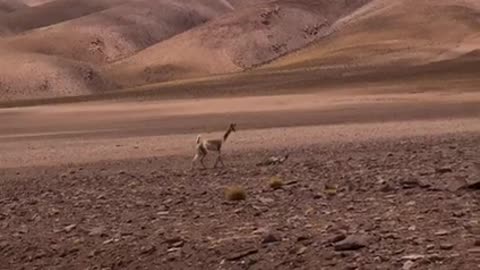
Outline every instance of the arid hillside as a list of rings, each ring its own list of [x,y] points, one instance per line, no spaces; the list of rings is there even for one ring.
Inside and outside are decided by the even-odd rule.
[[[87,0],[83,1],[63,0],[41,1],[7,0],[0,2],[0,100],[34,99],[64,96],[86,95],[174,80],[259,69],[267,70],[317,69],[342,67],[353,72],[359,67],[381,68],[387,66],[403,70],[409,67],[446,61],[469,60],[477,57],[480,46],[480,2],[473,0],[444,0],[436,1],[418,0],[358,0],[344,1],[322,0],[261,0],[166,0],[158,1],[136,0]]]
[[[419,65],[460,58],[471,58],[475,56],[480,48],[480,2],[473,0],[442,0],[438,1],[412,0],[392,1],[376,0],[340,20],[335,27],[340,30],[330,36],[299,52],[291,54],[265,68],[276,67],[288,68],[301,67],[333,67],[344,66],[352,68],[356,66],[380,66],[385,64],[408,65]]]

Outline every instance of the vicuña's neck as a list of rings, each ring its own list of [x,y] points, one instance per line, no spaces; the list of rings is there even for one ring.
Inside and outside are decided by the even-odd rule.
[[[230,128],[226,131],[226,132],[223,137],[223,141],[226,141],[227,140],[229,136],[232,131]]]

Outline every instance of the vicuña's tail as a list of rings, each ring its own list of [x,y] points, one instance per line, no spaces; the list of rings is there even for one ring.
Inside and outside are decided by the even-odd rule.
[[[199,144],[201,140],[201,135],[198,135],[196,139],[196,144]]]

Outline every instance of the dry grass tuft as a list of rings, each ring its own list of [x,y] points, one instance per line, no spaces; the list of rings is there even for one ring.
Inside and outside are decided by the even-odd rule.
[[[274,176],[270,179],[269,186],[274,189],[278,189],[282,188],[284,184],[283,180],[276,176]]]
[[[245,200],[246,198],[246,192],[244,188],[240,186],[231,186],[233,187],[228,187],[225,191],[225,196],[227,200],[232,201],[236,201]]]
[[[332,185],[325,184],[324,192],[329,196],[335,196],[337,193],[337,187]]]

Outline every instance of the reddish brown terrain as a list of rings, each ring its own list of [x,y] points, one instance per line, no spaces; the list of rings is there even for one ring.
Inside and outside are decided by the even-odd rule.
[[[475,0],[355,0],[349,1],[311,0],[157,0],[0,0],[0,269],[246,269],[471,270],[480,269],[480,3]],[[231,122],[238,125],[221,150],[226,167],[212,168],[216,153],[207,154],[206,169],[190,164],[195,152],[195,137],[220,138]],[[227,191],[237,188],[239,200],[232,200]]]

